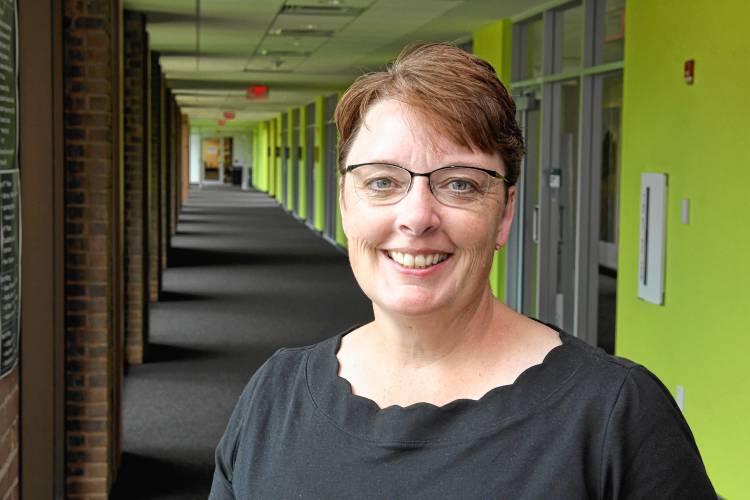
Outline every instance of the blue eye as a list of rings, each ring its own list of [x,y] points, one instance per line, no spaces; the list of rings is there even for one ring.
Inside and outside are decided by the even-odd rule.
[[[369,183],[369,187],[376,190],[386,190],[392,188],[392,180],[385,178],[381,178],[379,179],[374,179]]]
[[[454,180],[449,183],[449,188],[453,191],[457,192],[464,193],[470,192],[475,190],[475,187],[469,182],[465,180]]]

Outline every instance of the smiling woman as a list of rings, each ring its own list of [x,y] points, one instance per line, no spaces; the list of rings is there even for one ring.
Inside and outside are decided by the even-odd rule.
[[[216,468],[211,498],[605,498],[716,498],[689,429],[663,385],[642,366],[607,354],[579,340],[511,310],[492,295],[488,282],[493,252],[507,242],[513,216],[523,145],[512,100],[489,64],[449,44],[423,44],[407,48],[387,71],[361,76],[344,95],[335,114],[339,130],[340,206],[351,266],[358,283],[373,304],[374,322],[354,327],[315,346],[278,351],[251,379],[238,403],[216,453]]]

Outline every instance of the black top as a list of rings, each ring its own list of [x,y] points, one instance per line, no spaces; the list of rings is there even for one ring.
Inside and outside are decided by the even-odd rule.
[[[350,383],[338,376],[337,354],[343,333],[313,346],[279,350],[257,371],[244,390],[216,451],[216,466],[210,499],[281,498],[454,498],[573,499],[655,498],[716,499],[689,427],[664,385],[644,367],[609,355],[561,331],[562,345],[551,350],[541,364],[528,368],[510,385],[496,387],[478,400],[457,400],[441,407],[426,403],[380,409],[369,399],[352,394]]]

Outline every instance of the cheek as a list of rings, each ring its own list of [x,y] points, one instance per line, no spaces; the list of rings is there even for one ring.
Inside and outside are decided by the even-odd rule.
[[[370,207],[365,206],[358,198],[350,195],[346,195],[345,204],[345,212],[342,212],[343,229],[347,237],[350,255],[353,253],[360,253],[371,250],[380,245],[387,234],[387,220],[383,215],[382,210],[376,212]]]
[[[461,231],[457,236],[459,241],[463,242],[462,246],[469,268],[466,275],[473,276],[484,273],[491,266],[496,237],[499,225],[499,216],[488,220],[487,216],[481,214],[469,221],[465,221],[461,226]]]

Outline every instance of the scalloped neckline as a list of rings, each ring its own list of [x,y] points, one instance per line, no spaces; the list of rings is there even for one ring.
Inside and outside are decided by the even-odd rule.
[[[548,351],[541,362],[530,366],[525,369],[516,377],[512,383],[494,387],[488,390],[479,399],[465,398],[457,398],[443,405],[438,405],[428,402],[418,402],[405,406],[394,404],[382,408],[373,400],[365,396],[354,394],[351,384],[348,380],[339,375],[340,365],[337,354],[340,349],[343,337],[362,325],[356,325],[334,337],[334,349],[333,353],[335,370],[333,374],[333,383],[345,391],[347,397],[358,399],[372,406],[377,412],[392,411],[409,411],[421,407],[433,411],[439,411],[452,410],[456,407],[465,406],[480,405],[492,398],[494,394],[509,390],[518,385],[527,377],[535,371],[543,369],[544,366],[549,364],[554,352],[565,347],[568,335],[551,325],[546,325],[558,333],[561,343]]]
[[[458,399],[441,406],[420,402],[404,407],[393,405],[381,409],[372,399],[352,394],[349,382],[338,375],[338,360],[336,355],[344,335],[352,331],[356,326],[318,345],[307,353],[304,370],[309,395],[320,414],[337,428],[355,438],[381,445],[442,445],[476,439],[537,411],[560,395],[568,384],[575,383],[575,374],[583,363],[578,340],[556,328],[562,343],[549,351],[542,362],[525,369],[513,383],[496,387],[490,390],[479,399]]]

